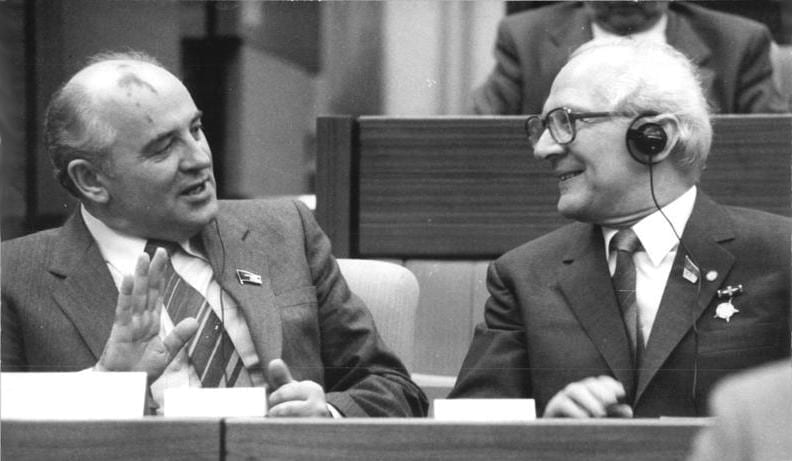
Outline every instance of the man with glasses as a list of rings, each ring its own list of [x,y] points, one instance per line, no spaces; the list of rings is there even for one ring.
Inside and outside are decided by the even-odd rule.
[[[666,45],[623,40],[587,44],[574,53],[555,80],[541,116],[527,119],[526,128],[536,158],[546,160],[559,182],[558,212],[577,221],[503,255],[490,266],[484,320],[477,328],[451,397],[482,398],[534,398],[538,413],[547,417],[663,416],[692,416],[706,414],[706,398],[712,383],[731,372],[790,355],[789,311],[790,220],[763,212],[717,205],[696,187],[709,151],[712,134],[706,101],[692,64],[682,54]]]

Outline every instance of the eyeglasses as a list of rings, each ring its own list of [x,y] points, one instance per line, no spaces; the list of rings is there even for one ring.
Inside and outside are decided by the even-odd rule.
[[[575,139],[576,133],[575,121],[590,118],[612,117],[611,116],[623,115],[619,112],[574,112],[570,109],[566,107],[559,107],[548,112],[544,118],[537,116],[532,116],[527,119],[525,123],[525,130],[532,146],[536,145],[546,128],[549,128],[550,133],[555,142],[562,145],[570,143]]]

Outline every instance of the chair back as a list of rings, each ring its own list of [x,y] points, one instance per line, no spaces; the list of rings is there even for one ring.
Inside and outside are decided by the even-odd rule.
[[[415,323],[419,294],[419,286],[415,275],[405,267],[392,263],[378,260],[348,259],[337,259],[340,270],[352,292],[362,299],[371,312],[379,332],[385,342],[403,362],[408,370],[412,370],[414,358]]]

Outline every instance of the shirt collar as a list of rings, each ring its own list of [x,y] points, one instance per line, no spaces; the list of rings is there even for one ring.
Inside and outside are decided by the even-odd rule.
[[[698,189],[694,186],[661,209],[673,226],[673,230],[659,210],[638,221],[632,228],[638,237],[652,264],[658,266],[669,252],[676,248],[688,220],[692,213]],[[618,231],[618,229],[602,227],[605,245],[606,255],[610,258],[609,242]]]
[[[628,35],[627,37],[637,40],[643,40],[661,43],[666,43],[666,29],[668,21],[667,14],[664,13],[658,21],[650,28],[644,31]],[[625,38],[620,36],[607,31],[595,22],[591,23],[593,39],[604,39]]]
[[[90,213],[82,204],[80,210],[86,227],[97,243],[101,254],[106,263],[111,264],[122,274],[134,274],[138,256],[145,251],[146,239],[126,234],[111,228]],[[179,242],[180,247],[189,254],[205,259],[191,246],[189,241]]]

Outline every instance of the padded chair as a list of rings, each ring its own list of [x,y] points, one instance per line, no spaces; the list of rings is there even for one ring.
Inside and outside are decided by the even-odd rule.
[[[779,45],[772,43],[770,56],[774,71],[774,79],[782,94],[792,110],[792,45]]]
[[[418,281],[411,271],[400,265],[385,261],[362,259],[337,259],[339,267],[351,290],[363,300],[371,312],[379,332],[385,342],[397,355],[409,370],[413,367],[416,310],[418,305],[419,289]]]
[[[365,259],[350,259],[338,258],[338,265],[351,290],[363,300],[371,312],[380,333],[386,343],[404,363],[408,370],[412,369],[414,364],[416,317],[420,289],[417,279],[411,271],[403,266],[385,261]],[[445,397],[454,385],[455,377],[424,374],[412,374],[412,378],[424,391],[430,399]]]

